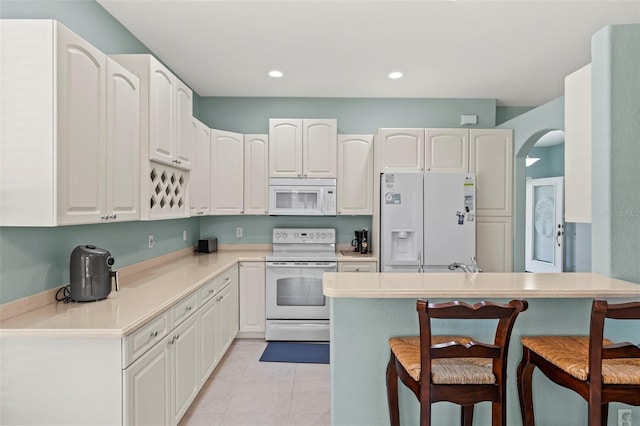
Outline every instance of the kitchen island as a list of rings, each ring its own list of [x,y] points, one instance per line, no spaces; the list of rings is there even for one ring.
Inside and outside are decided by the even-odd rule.
[[[324,294],[331,298],[331,416],[333,426],[384,425],[389,424],[386,394],[385,370],[389,358],[388,337],[419,334],[415,299],[422,298],[435,302],[457,299],[472,303],[484,300],[506,302],[514,298],[528,299],[529,308],[518,317],[513,331],[508,362],[508,392],[507,425],[521,425],[516,382],[516,369],[521,357],[520,336],[540,334],[587,334],[592,299],[601,298],[617,302],[640,299],[640,285],[591,273],[532,274],[528,273],[425,273],[325,273],[323,280]],[[534,403],[538,423],[542,425],[573,426],[586,424],[586,404],[579,396],[551,383],[537,371],[534,375]],[[469,334],[483,339],[493,335],[493,327],[487,327],[487,322],[457,324],[439,319],[433,326],[436,333]],[[418,424],[419,408],[416,398],[405,386],[399,386],[401,424]],[[433,405],[433,425],[459,424],[459,407],[444,401]],[[610,339],[640,341],[640,330],[623,321],[610,322],[604,332]],[[490,402],[476,404],[474,425],[490,425]],[[609,418],[617,418],[617,404],[611,404]]]

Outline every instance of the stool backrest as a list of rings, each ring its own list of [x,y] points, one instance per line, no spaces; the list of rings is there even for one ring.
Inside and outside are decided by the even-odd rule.
[[[519,313],[525,311],[528,307],[527,300],[512,300],[507,304],[498,304],[491,302],[482,302],[472,305],[458,301],[431,304],[426,300],[417,300],[417,309],[419,318],[421,353],[421,379],[427,383],[431,376],[431,360],[445,358],[493,358],[493,372],[499,382],[506,374],[506,363],[510,338],[515,321]],[[498,320],[493,344],[485,343],[473,340],[467,343],[451,342],[432,345],[431,318],[444,319],[466,319],[481,320],[494,319]]]
[[[605,319],[628,320],[640,320],[640,302],[634,302],[615,304],[610,304],[604,300],[594,300],[592,304],[590,327],[589,350],[589,376],[592,384],[601,385],[602,375],[602,359],[629,358],[640,358],[640,347],[634,343],[624,342],[603,346],[604,330]]]

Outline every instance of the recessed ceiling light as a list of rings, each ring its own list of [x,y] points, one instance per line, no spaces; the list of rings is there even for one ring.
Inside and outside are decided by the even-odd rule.
[[[273,78],[279,78],[283,76],[284,75],[283,72],[282,72],[278,70],[273,70],[269,71],[268,75]]]
[[[395,71],[397,72],[393,72],[389,73],[388,77],[391,79],[398,79],[403,77],[403,73],[401,72]]]

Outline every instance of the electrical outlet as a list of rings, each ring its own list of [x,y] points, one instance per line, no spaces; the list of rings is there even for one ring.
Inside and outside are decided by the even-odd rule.
[[[185,230],[183,230],[183,234],[182,235],[183,241],[187,241],[187,231]]]
[[[632,423],[632,410],[630,409],[618,409],[618,426],[633,426]]]
[[[148,238],[148,248],[153,248],[155,244],[154,236],[153,235],[149,235]]]
[[[237,227],[236,230],[236,237],[238,238],[242,238],[243,236],[243,228],[241,227]]]

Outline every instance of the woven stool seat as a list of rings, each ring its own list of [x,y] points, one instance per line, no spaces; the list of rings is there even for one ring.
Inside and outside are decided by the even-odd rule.
[[[450,359],[436,359],[432,361],[432,369],[431,374],[432,382],[436,384],[494,384],[496,380],[492,370],[492,358],[452,358]],[[409,374],[416,381],[420,380],[421,367],[420,352],[420,336],[409,336],[407,337],[394,337],[389,339],[389,345],[398,360]],[[432,336],[432,345],[455,341],[464,345],[472,341],[471,337],[463,336]]]
[[[510,336],[517,316],[528,308],[526,300],[512,300],[506,304],[484,301],[471,305],[461,301],[430,303],[426,300],[418,300],[416,304],[419,326],[419,336],[397,336],[389,338],[390,356],[386,372],[387,395],[391,426],[400,426],[400,413],[398,397],[398,383],[405,385],[413,392],[420,404],[420,426],[431,426],[431,403],[450,402],[460,406],[460,425],[472,426],[475,403],[491,402],[491,426],[506,426],[506,392],[507,360]],[[464,332],[469,329],[462,323],[471,319],[483,323],[494,329],[492,337],[482,336],[483,342],[467,336],[432,334],[432,319],[435,323],[446,319],[450,326],[457,327]],[[451,423],[447,420],[438,419],[437,424]]]
[[[586,381],[588,377],[588,358],[589,336],[525,336],[521,338],[522,344],[556,366],[580,380]],[[602,383],[607,384],[630,385],[640,385],[640,359],[636,358],[616,359],[606,359],[602,361]],[[613,344],[609,339],[603,339],[603,345]]]
[[[533,373],[536,368],[554,383],[577,393],[588,403],[588,426],[607,426],[610,402],[617,402],[636,406],[640,406],[640,346],[634,343],[626,342],[614,343],[604,337],[605,321],[636,322],[628,329],[637,328],[637,323],[640,318],[640,302],[631,302],[612,304],[605,300],[594,300],[592,304],[588,336],[558,336],[554,335],[534,336],[521,336],[522,358],[518,368],[518,388],[523,426],[536,426],[533,399]],[[632,332],[629,336],[635,341],[637,334]]]

